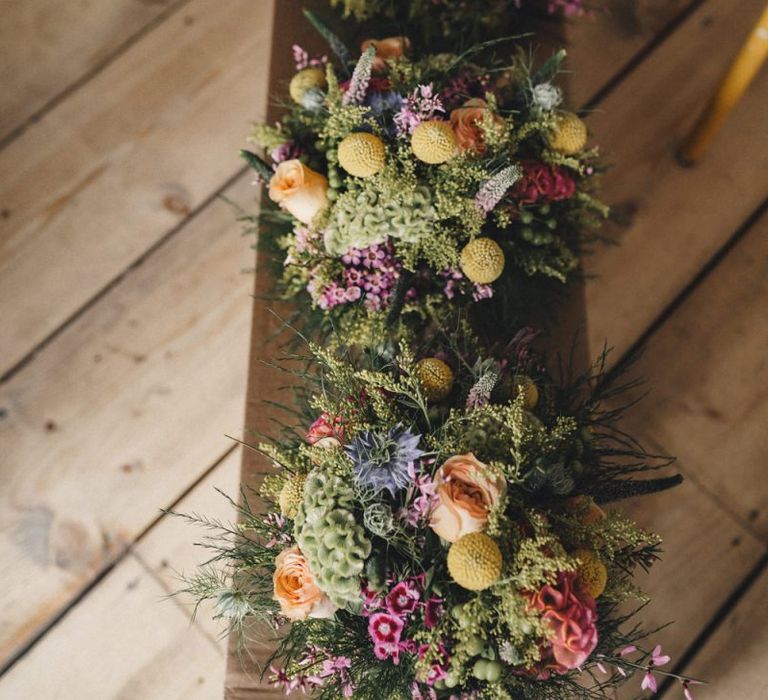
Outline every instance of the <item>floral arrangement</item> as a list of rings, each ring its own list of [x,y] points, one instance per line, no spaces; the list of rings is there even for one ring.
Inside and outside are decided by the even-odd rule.
[[[291,100],[278,124],[255,124],[251,141],[269,155],[242,151],[273,203],[258,218],[245,214],[281,271],[278,294],[295,302],[311,353],[305,370],[290,370],[304,382],[294,389],[285,411],[295,419],[277,440],[251,445],[275,467],[256,492],[243,491],[235,526],[197,516],[183,516],[215,531],[206,541],[214,556],[188,581],[185,591],[215,604],[217,617],[242,639],[272,637],[278,645],[263,674],[278,687],[328,700],[552,700],[608,698],[615,687],[640,674],[640,689],[656,691],[660,679],[678,681],[687,700],[698,681],[664,670],[671,660],[634,617],[649,599],[635,583],[636,572],[649,569],[660,555],[660,539],[624,516],[614,504],[625,497],[647,495],[677,485],[681,477],[652,475],[672,460],[647,453],[617,422],[631,402],[602,356],[590,370],[573,380],[549,372],[535,332],[552,299],[578,271],[580,254],[607,211],[595,196],[600,164],[581,117],[566,109],[556,79],[565,53],[559,52],[538,67],[509,39],[490,39],[459,52],[457,33],[493,37],[521,2],[461,0],[331,0],[358,20],[386,18],[412,27],[418,52],[404,36],[364,41],[357,56],[313,13],[306,13],[336,57],[314,56],[294,45],[296,72],[287,88]],[[581,12],[579,0],[538,2],[550,11]],[[451,47],[439,54],[436,35]]]
[[[443,44],[453,48],[470,42],[520,31],[522,22],[540,17],[549,18],[574,18],[587,14],[589,8],[583,0],[410,0],[406,1],[380,0],[331,0],[330,4],[339,10],[343,18],[350,18],[359,23],[369,22],[380,28],[384,26],[400,33],[418,31],[418,38],[427,46],[434,48]]]
[[[323,323],[362,343],[380,336],[399,314],[411,327],[424,325],[425,314],[445,306],[477,305],[479,315],[505,315],[503,326],[531,322],[529,298],[543,295],[547,279],[559,286],[578,271],[578,251],[607,212],[593,194],[598,167],[596,149],[587,147],[587,127],[577,115],[562,108],[562,91],[552,82],[564,55],[557,54],[534,73],[524,53],[506,61],[491,56],[482,65],[474,62],[482,47],[462,55],[408,56],[408,41],[399,38],[363,42],[361,57],[351,62],[337,39],[329,38],[342,58],[337,63],[311,58],[296,46],[297,70],[290,84],[291,104],[279,124],[254,126],[252,142],[269,150],[270,164],[249,151],[244,154],[268,187],[269,197],[280,209],[268,213],[268,239],[284,262],[281,289],[287,299],[303,298]]]
[[[648,600],[632,581],[634,570],[649,568],[659,555],[660,539],[605,505],[621,498],[661,490],[679,482],[679,477],[633,480],[633,476],[668,465],[668,460],[650,455],[615,426],[620,410],[604,408],[608,398],[614,406],[624,387],[609,387],[599,364],[569,386],[553,381],[530,346],[531,333],[519,332],[499,357],[480,358],[477,345],[458,349],[445,338],[446,352],[417,359],[403,342],[390,359],[371,354],[361,363],[312,345],[321,374],[307,378],[307,418],[298,438],[256,446],[277,468],[260,487],[267,513],[241,505],[242,523],[223,532],[229,543],[215,539],[215,561],[226,564],[222,571],[205,570],[189,582],[189,590],[202,599],[211,598],[235,631],[276,629],[281,642],[271,662],[271,681],[287,691],[302,690],[321,698],[429,698],[480,699],[608,697],[605,692],[640,671],[644,688],[656,689],[658,677],[678,677],[689,698],[692,681],[661,670],[669,661],[659,647],[644,648],[645,633],[624,610],[628,602],[641,606]]]

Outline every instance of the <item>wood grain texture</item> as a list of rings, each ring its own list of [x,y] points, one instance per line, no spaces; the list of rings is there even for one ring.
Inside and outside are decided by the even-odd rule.
[[[211,558],[213,552],[197,544],[205,537],[216,533],[192,525],[182,518],[166,515],[135,545],[134,551],[148,570],[152,572],[168,594],[173,594],[183,588],[182,576],[195,574],[196,568]],[[237,519],[235,510],[216,488],[236,500],[239,493],[240,463],[241,457],[239,449],[234,449],[172,509],[178,514],[199,515],[226,523],[233,523]],[[184,594],[174,596],[173,600],[191,619],[194,615],[197,626],[203,630],[224,649],[227,643],[221,638],[226,627],[222,621],[213,619],[214,613],[213,605],[205,603],[195,612],[193,597]]]
[[[204,0],[195,0],[127,51],[119,59],[0,152],[0,297],[6,301],[0,310],[0,375],[11,367],[219,189],[241,166],[236,152],[243,143],[249,120],[264,113],[271,3],[233,0],[224,12]]]
[[[184,0],[153,0],[142,2],[131,0],[60,2],[56,0],[3,0],[0,28],[0,83],[3,87],[0,103],[0,142],[53,100],[67,91],[85,76],[97,69],[127,42],[172,10],[184,4]]]
[[[588,120],[597,140],[616,166],[605,179],[604,200],[614,206],[613,222],[606,229],[621,245],[599,249],[584,261],[587,273],[596,277],[586,286],[591,348],[600,348],[606,339],[621,353],[631,345],[762,202],[768,180],[768,129],[764,129],[766,100],[768,96],[768,72],[759,76],[700,166],[689,170],[676,164],[675,151],[763,5],[762,0],[748,0],[737,4],[724,0],[708,0],[615,91]]]
[[[627,423],[632,429],[678,456],[681,469],[694,481],[768,544],[768,491],[765,480],[765,465],[768,454],[768,363],[765,356],[768,343],[768,319],[764,304],[768,296],[768,215],[764,215],[651,338],[638,370],[651,379],[653,391],[650,400],[643,402]]]
[[[692,688],[698,698],[709,700],[764,700],[768,695],[768,677],[766,673],[766,649],[768,645],[768,573],[764,573],[756,580],[735,608],[684,671],[689,674],[710,681],[710,686],[702,688]],[[676,692],[667,693],[664,700],[671,700],[680,694]]]
[[[573,72],[568,75],[569,97],[573,105],[583,105],[620,74],[642,53],[649,48],[660,32],[670,25],[690,7],[696,4],[696,0],[637,0],[630,2],[623,0],[601,0],[590,15],[568,22],[564,33],[568,54],[568,66]]]
[[[219,647],[191,623],[185,613],[165,599],[166,592],[134,556],[128,555],[85,600],[67,615],[23,660],[0,679],[0,700],[43,698],[50,700],[187,700],[218,700],[221,696],[223,665]]]
[[[5,565],[3,605],[0,609],[0,659],[7,659],[71,601],[72,597],[159,516],[159,508],[167,506],[232,446],[224,435],[240,424],[244,397],[251,277],[242,273],[243,261],[249,258],[249,240],[242,238],[230,205],[216,201],[141,266],[132,270],[112,292],[66,329],[52,345],[0,389],[0,404],[6,415],[0,423],[3,487],[0,497],[0,560]],[[227,192],[235,200],[245,201],[254,193],[248,175]]]

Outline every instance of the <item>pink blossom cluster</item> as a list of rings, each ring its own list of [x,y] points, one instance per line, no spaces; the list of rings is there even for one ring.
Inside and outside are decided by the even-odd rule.
[[[363,615],[368,618],[368,631],[374,645],[374,653],[379,660],[391,659],[394,664],[399,664],[401,653],[417,654],[422,659],[428,648],[424,645],[417,645],[415,641],[404,636],[405,629],[412,615],[419,613],[423,615],[424,626],[428,629],[432,629],[438,624],[443,608],[443,600],[434,596],[424,600],[426,575],[420,574],[396,583],[388,592],[382,595],[365,586],[361,592],[363,600]],[[432,665],[427,682],[431,684],[445,677],[448,655],[445,649],[441,648],[440,660]]]
[[[420,85],[404,98],[400,111],[394,115],[394,123],[400,136],[409,136],[417,126],[423,122],[438,118],[445,113],[445,109],[439,96],[434,94],[432,84],[427,85]]]
[[[328,61],[327,56],[324,55],[319,58],[311,58],[308,52],[299,45],[297,44],[292,44],[292,51],[297,72],[309,67],[323,67]]]
[[[355,688],[350,672],[352,662],[349,657],[328,655],[322,650],[316,647],[310,647],[305,656],[299,661],[299,666],[308,669],[315,668],[321,662],[320,670],[315,672],[297,673],[290,676],[284,670],[273,666],[269,666],[272,673],[271,683],[285,690],[286,695],[298,690],[305,694],[310,693],[316,688],[324,685],[329,679],[333,679],[336,684],[341,686],[343,697],[347,698],[353,696]]]
[[[657,672],[658,668],[667,664],[671,661],[671,657],[663,652],[661,645],[656,645],[650,653],[644,653],[642,659],[637,663],[626,658],[641,651],[633,644],[625,647],[619,651],[616,659],[609,659],[604,655],[598,654],[597,669],[607,676],[610,672],[607,666],[612,665],[611,671],[615,671],[620,675],[626,677],[628,673],[623,666],[628,666],[632,670],[639,669],[644,671],[641,683],[641,690],[648,690],[653,693],[658,692],[658,680],[655,673],[671,678],[676,678],[681,684],[685,700],[693,700],[693,695],[691,689],[691,685],[700,685],[702,682],[692,678],[680,676],[665,671]]]
[[[414,528],[427,519],[439,499],[436,492],[436,485],[434,479],[427,473],[417,474],[412,463],[409,468],[410,485],[406,492],[406,506],[398,510],[396,514],[398,518]],[[427,467],[435,462],[425,458],[422,462],[422,466]],[[426,472],[431,471],[426,468]]]
[[[289,140],[279,145],[271,150],[269,155],[273,163],[273,169],[276,170],[278,165],[283,162],[286,161],[300,158],[303,153],[302,149],[293,141]]]
[[[462,272],[455,268],[448,268],[440,273],[440,276],[446,279],[446,283],[444,289],[444,294],[449,300],[454,298],[458,294],[465,294],[465,286],[461,283],[466,279]],[[472,283],[472,297],[475,302],[493,297],[493,285]]]
[[[523,169],[523,177],[513,186],[513,194],[521,204],[530,204],[564,200],[573,196],[576,191],[576,184],[573,178],[561,167],[534,161],[527,161],[522,163]]]
[[[316,255],[320,252],[318,246],[320,240],[318,235],[305,226],[295,226],[293,233],[294,244],[286,257],[283,264],[287,266],[300,263],[297,256],[303,254]]]
[[[341,278],[324,284],[317,277],[313,277],[307,285],[307,289],[317,305],[324,310],[329,310],[339,305],[362,301],[368,310],[379,311],[387,307],[400,274],[400,264],[396,259],[391,244],[373,244],[367,248],[359,249],[353,248],[347,251],[341,258],[344,268]],[[413,298],[415,291],[411,290],[406,298]]]
[[[488,92],[493,92],[493,79],[489,74],[477,75],[466,73],[461,73],[458,75],[450,78],[447,84],[443,89],[440,95],[445,105],[451,108],[458,107],[466,101],[468,95],[478,95],[482,96]]]

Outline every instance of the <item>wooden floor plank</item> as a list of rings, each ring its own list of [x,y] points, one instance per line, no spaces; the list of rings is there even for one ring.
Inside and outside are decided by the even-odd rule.
[[[733,3],[728,0],[708,0],[612,94],[588,120],[599,142],[616,166],[605,178],[605,200],[614,205],[614,219],[607,232],[620,241],[619,247],[600,248],[585,260],[586,272],[597,277],[587,285],[590,342],[595,351],[606,339],[621,352],[631,345],[762,202],[768,177],[768,129],[764,128],[768,83],[768,72],[761,73],[700,165],[691,169],[681,168],[675,161],[676,148],[692,124],[761,9],[762,0]]]
[[[4,0],[2,7],[3,20],[0,24],[0,84],[3,88],[0,98],[0,143],[13,131],[24,126],[26,121],[84,77],[96,70],[127,42],[184,2],[177,0],[154,0],[150,2],[136,2],[132,0],[114,0],[87,4],[62,2],[58,0]]]
[[[150,247],[221,187],[241,167],[236,152],[243,143],[249,120],[264,112],[272,3],[232,0],[225,12],[205,0],[192,0],[182,13],[174,15],[0,152],[0,296],[5,302],[0,310],[0,375],[14,365]]]
[[[703,688],[691,687],[696,697],[705,700],[764,700],[768,695],[768,676],[766,672],[766,649],[768,645],[768,572],[764,571],[721,625],[684,671],[689,675],[711,681],[710,686]],[[664,700],[672,700],[679,697],[679,691],[666,694]]]
[[[182,575],[192,575],[199,566],[211,557],[210,551],[196,545],[204,536],[213,534],[182,519],[165,515],[137,544],[134,549],[135,553],[155,576],[169,595],[183,588]],[[239,493],[239,483],[240,449],[235,449],[183,499],[174,508],[175,512],[191,515],[197,514],[226,523],[233,523],[236,519],[235,510],[216,489],[220,490],[237,500]],[[224,643],[220,638],[225,628],[222,622],[213,619],[213,606],[205,604],[200,607],[196,616],[196,624],[207,633],[211,639],[219,639],[223,649]],[[194,614],[194,600],[191,596],[177,595],[173,599],[191,618]]]
[[[765,465],[768,458],[768,366],[765,349],[768,344],[768,317],[765,311],[765,301],[768,297],[768,215],[764,215],[651,338],[637,370],[651,379],[652,397],[638,408],[627,424],[678,456],[681,468],[768,544],[768,483],[765,478]]]
[[[230,205],[219,201],[210,206],[141,266],[131,271],[114,290],[64,331],[53,343],[0,389],[0,447],[3,488],[0,492],[0,565],[3,570],[3,605],[0,609],[0,659],[6,659],[30,639],[149,524],[232,445],[224,434],[236,432],[241,422],[245,388],[252,277],[242,272],[243,260],[250,260],[249,241],[241,236]],[[244,202],[254,195],[248,175],[227,192],[231,198]]]
[[[65,616],[49,635],[5,675],[0,680],[0,700],[43,698],[50,700],[220,700],[223,680],[223,662],[221,649],[190,622],[184,612],[164,598],[166,592],[134,556],[128,555],[83,602]]]
[[[573,72],[568,75],[569,96],[573,104],[582,106],[619,74],[656,39],[660,32],[694,4],[695,0],[601,0],[590,15],[568,22],[565,34],[567,40],[568,66]]]
[[[687,482],[676,489],[650,497],[640,498],[623,505],[627,513],[643,526],[661,535],[663,539],[663,556],[648,575],[638,576],[637,583],[651,595],[652,601],[639,616],[647,630],[672,623],[649,638],[648,643],[659,643],[678,661],[716,611],[749,573],[763,555],[764,547],[745,528],[691,482]],[[635,698],[639,690],[639,680],[637,685],[626,697]]]

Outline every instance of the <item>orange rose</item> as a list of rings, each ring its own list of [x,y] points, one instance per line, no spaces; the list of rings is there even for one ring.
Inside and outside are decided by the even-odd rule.
[[[312,170],[298,160],[294,159],[280,163],[269,184],[269,194],[270,198],[304,224],[310,224],[315,215],[327,206],[328,202],[326,194],[329,187],[327,178]]]
[[[474,98],[469,100],[462,106],[453,110],[450,115],[450,121],[456,137],[456,142],[459,150],[469,150],[482,154],[485,150],[484,136],[481,126],[486,118],[490,117],[494,123],[502,123],[500,117],[492,113],[485,100]]]
[[[483,530],[487,522],[490,509],[496,504],[506,491],[506,481],[501,477],[493,475],[488,466],[477,460],[472,453],[452,457],[443,464],[435,476],[436,493],[438,501],[431,514],[430,527],[442,538],[450,542],[454,542],[464,535]]]
[[[361,47],[361,52],[365,52],[369,47],[373,46],[376,50],[376,55],[374,59],[372,69],[374,73],[386,73],[386,59],[403,57],[404,53],[410,46],[409,40],[405,37],[389,37],[382,39],[368,39],[362,42]]]
[[[276,568],[273,578],[275,600],[279,602],[283,614],[290,620],[302,620],[308,617],[325,618],[332,617],[336,609],[334,605],[316,584],[308,563],[298,547],[294,546],[281,552],[276,559]]]

